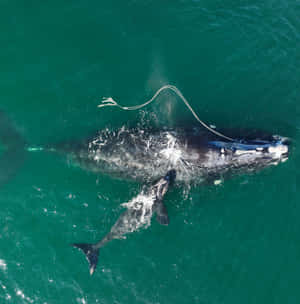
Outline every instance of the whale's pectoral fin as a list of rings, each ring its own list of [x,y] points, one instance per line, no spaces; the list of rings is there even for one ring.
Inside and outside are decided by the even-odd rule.
[[[169,219],[167,211],[167,209],[163,203],[163,199],[169,187],[174,181],[176,177],[176,172],[174,169],[170,170],[169,170],[165,176],[159,180],[154,184],[154,190],[156,198],[154,209],[157,215],[157,221],[162,225],[168,225],[169,223]]]
[[[156,206],[155,211],[157,215],[156,218],[158,222],[162,225],[168,225],[169,223],[169,219],[166,207],[165,206],[162,201],[158,201],[157,203],[156,201]]]

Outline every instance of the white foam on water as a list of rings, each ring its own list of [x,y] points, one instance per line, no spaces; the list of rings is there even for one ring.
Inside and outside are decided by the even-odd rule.
[[[34,303],[34,300],[26,296],[22,290],[18,289],[16,289],[16,295],[21,298],[25,300],[30,303]]]
[[[7,265],[5,261],[6,260],[0,259],[0,269],[4,271],[7,269]]]
[[[2,289],[4,294],[5,294],[5,300],[10,300],[11,299],[11,295],[8,293],[7,292],[7,287],[3,284],[2,284],[0,280],[0,285]]]

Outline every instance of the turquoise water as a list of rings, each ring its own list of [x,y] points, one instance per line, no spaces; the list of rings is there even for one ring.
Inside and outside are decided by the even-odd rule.
[[[219,186],[194,187],[188,191],[176,187],[165,197],[170,219],[169,227],[162,227],[155,220],[149,229],[132,234],[125,240],[111,242],[101,251],[97,271],[90,277],[87,263],[82,253],[70,247],[70,243],[79,241],[96,242],[109,230],[122,210],[120,204],[126,202],[139,192],[142,185],[84,171],[67,161],[63,156],[44,152],[27,153],[23,166],[0,190],[0,303],[188,303],[215,304],[299,303],[300,257],[299,153],[300,131],[300,2],[295,0],[261,1],[91,1],[4,1],[0,3],[0,78],[1,108],[14,123],[18,131],[29,145],[39,146],[88,136],[103,128],[115,129],[127,124],[134,126],[147,122],[161,126],[179,126],[196,124],[190,114],[173,94],[160,95],[159,102],[140,112],[121,112],[115,108],[97,109],[102,96],[111,96],[125,105],[134,105],[147,101],[162,84],[171,83],[180,89],[203,120],[220,128],[253,128],[291,137],[293,141],[292,152],[287,162],[252,175],[239,176]],[[18,162],[18,155],[11,155],[10,164]],[[0,175],[7,174],[5,165]]]

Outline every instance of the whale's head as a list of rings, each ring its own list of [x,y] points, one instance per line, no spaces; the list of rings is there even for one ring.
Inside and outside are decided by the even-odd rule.
[[[219,153],[220,164],[232,168],[232,169],[239,168],[249,169],[250,171],[271,165],[275,165],[288,159],[290,139],[276,135],[271,137],[269,140],[247,140],[230,142],[214,141],[209,142],[210,147],[212,147],[215,153]]]
[[[275,136],[273,136],[274,140],[268,144],[266,144],[267,146],[265,150],[265,156],[270,158],[278,162],[284,162],[288,159],[289,153],[290,139],[285,137]]]

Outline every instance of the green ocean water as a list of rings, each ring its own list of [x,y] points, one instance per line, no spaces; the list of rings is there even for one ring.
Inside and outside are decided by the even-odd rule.
[[[98,267],[93,277],[89,275],[87,262],[81,252],[68,245],[77,241],[95,242],[107,233],[122,211],[120,204],[128,201],[141,190],[141,184],[84,171],[60,155],[43,152],[28,152],[22,166],[0,190],[0,303],[102,303],[126,303],[272,304],[295,304],[300,302],[300,194],[299,190],[300,94],[300,2],[296,0],[238,1],[75,1],[0,1],[0,108],[11,120],[28,145],[39,146],[86,137],[101,129],[114,130],[125,125],[135,126],[149,122],[158,126],[198,125],[179,100],[170,93],[162,94],[156,103],[140,112],[122,112],[114,108],[96,109],[102,98],[110,96],[125,105],[136,105],[147,100],[164,84],[171,83],[180,89],[203,120],[220,128],[244,128],[261,130],[290,137],[292,141],[291,154],[287,162],[252,175],[242,175],[226,181],[220,186],[192,187],[189,191],[176,187],[169,192],[166,199],[170,220],[169,227],[160,226],[154,219],[150,228],[129,235],[126,240],[114,241],[101,250]],[[0,175],[5,176],[10,165],[22,160],[14,153],[5,164],[0,162]],[[0,147],[0,159],[6,151]]]

